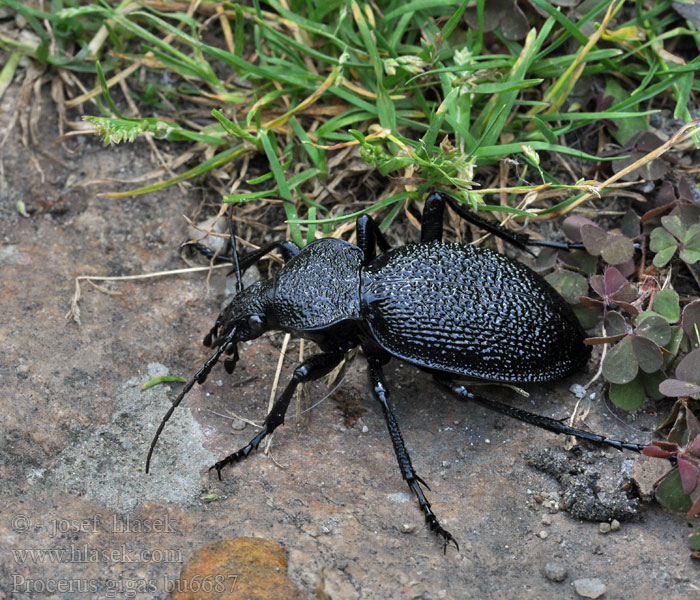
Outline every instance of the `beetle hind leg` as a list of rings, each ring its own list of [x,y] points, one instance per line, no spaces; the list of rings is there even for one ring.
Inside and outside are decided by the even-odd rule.
[[[257,449],[261,441],[283,423],[287,409],[296,389],[299,384],[319,379],[334,369],[340,362],[345,354],[341,352],[333,352],[312,356],[295,369],[291,380],[273,406],[266,418],[262,429],[247,445],[213,465],[209,470],[216,470],[219,480],[221,480],[221,470],[226,466],[246,458],[252,451]]]
[[[634,443],[612,439],[580,429],[568,426],[557,420],[525,411],[506,404],[479,396],[471,392],[463,385],[444,378],[435,378],[461,400],[471,400],[490,410],[547,430],[557,434],[571,435],[600,445],[613,447],[618,450],[626,450],[641,453],[646,446]]]
[[[441,526],[436,516],[432,511],[430,502],[426,498],[421,485],[428,489],[430,489],[423,479],[417,475],[405,446],[397,421],[388,403],[389,392],[386,386],[380,361],[376,358],[368,356],[368,363],[373,392],[376,398],[380,402],[400,469],[403,477],[418,500],[420,509],[424,514],[426,522],[432,531],[442,538],[445,552],[448,544],[452,542],[459,552],[459,546],[452,534]]]

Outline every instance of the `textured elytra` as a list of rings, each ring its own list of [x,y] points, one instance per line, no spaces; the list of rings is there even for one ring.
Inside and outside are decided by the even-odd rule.
[[[529,382],[554,380],[576,372],[588,359],[591,351],[583,343],[584,333],[571,309],[549,284],[527,267],[490,250],[456,243],[431,242],[401,246],[384,253],[363,270],[363,317],[368,321],[372,334],[384,349],[393,355],[418,365],[465,376],[502,382]]]
[[[359,307],[360,270],[362,265],[363,253],[358,247],[342,240],[326,238],[314,242],[305,247],[298,255],[291,259],[279,273],[275,286],[273,302],[273,311],[281,328],[296,331],[311,330],[326,327],[346,319],[356,320],[360,318]]]

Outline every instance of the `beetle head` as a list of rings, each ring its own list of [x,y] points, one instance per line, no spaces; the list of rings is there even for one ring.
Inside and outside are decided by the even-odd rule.
[[[214,326],[204,338],[204,344],[209,347],[215,346],[219,347],[226,342],[228,344],[255,339],[273,327],[269,318],[272,299],[272,280],[263,280],[255,283],[238,293],[218,317]],[[235,330],[236,334],[230,334]]]
[[[271,312],[273,282],[268,280],[258,282],[239,292],[219,316],[214,326],[206,336],[203,343],[207,346],[214,346],[218,349],[206,362],[202,368],[188,381],[163,418],[151,443],[146,462],[146,472],[149,472],[151,456],[161,432],[175,409],[196,382],[202,385],[222,354],[227,354],[224,364],[227,373],[232,373],[238,360],[237,342],[255,339],[274,326],[268,317]]]

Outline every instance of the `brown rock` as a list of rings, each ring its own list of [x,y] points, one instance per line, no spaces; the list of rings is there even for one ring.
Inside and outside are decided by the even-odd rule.
[[[287,576],[288,559],[284,547],[274,541],[257,538],[236,538],[215,543],[199,549],[183,567],[180,577],[172,586],[173,591],[172,600],[300,600],[305,597]]]

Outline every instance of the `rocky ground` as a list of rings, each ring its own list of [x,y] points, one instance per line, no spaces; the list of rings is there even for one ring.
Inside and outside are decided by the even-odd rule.
[[[94,137],[79,137],[57,146],[56,112],[48,99],[44,102],[38,142],[24,142],[17,122],[0,149],[0,340],[0,408],[2,415],[0,554],[0,598],[169,598],[171,590],[190,591],[198,573],[201,592],[221,584],[232,597],[272,597],[263,588],[288,565],[289,589],[274,585],[284,596],[345,598],[580,598],[682,598],[697,597],[700,578],[686,548],[687,523],[653,504],[643,505],[638,518],[602,534],[599,522],[582,521],[559,509],[565,495],[555,477],[533,467],[526,454],[550,447],[554,461],[562,461],[563,439],[459,402],[434,389],[429,377],[395,361],[387,370],[396,414],[417,471],[432,488],[428,494],[436,513],[459,542],[460,551],[443,546],[427,528],[399,473],[379,407],[370,396],[362,357],[350,365],[342,388],[311,411],[302,426],[289,423],[276,433],[270,457],[259,453],[225,472],[222,482],[206,470],[213,462],[248,442],[256,430],[222,416],[231,412],[262,422],[279,354],[280,336],[268,336],[242,348],[240,365],[231,377],[219,366],[204,385],[194,387],[164,431],[148,475],[143,469],[152,434],[182,384],[140,390],[140,384],[162,373],[190,377],[210,354],[200,343],[226,298],[223,272],[213,274],[209,295],[203,273],[104,284],[117,295],[106,295],[83,282],[79,325],[65,319],[78,275],[133,275],[184,267],[176,249],[186,236],[185,215],[201,201],[201,192],[192,186],[125,200],[107,200],[96,195],[106,189],[127,189],[117,183],[84,186],[87,181],[129,179],[154,168],[145,142],[106,148]],[[595,367],[590,371],[558,385],[532,386],[527,400],[499,387],[484,392],[527,409],[563,419],[577,402],[569,386],[589,380]],[[586,447],[571,463],[587,477],[598,473],[600,489],[611,488],[641,460],[636,456]],[[601,402],[601,390],[596,388],[586,425],[614,437],[648,440],[652,416],[622,424]],[[18,101],[18,87],[12,86],[1,100],[0,131],[6,132]],[[212,569],[245,545],[253,566],[236,562],[217,567],[230,578],[215,579]],[[288,379],[299,351],[295,342],[289,349],[281,381]],[[309,387],[311,403],[328,393],[323,383]],[[25,218],[16,209],[20,199],[32,214]],[[282,545],[237,540],[246,537],[260,538]],[[199,549],[220,542],[207,556]]]

